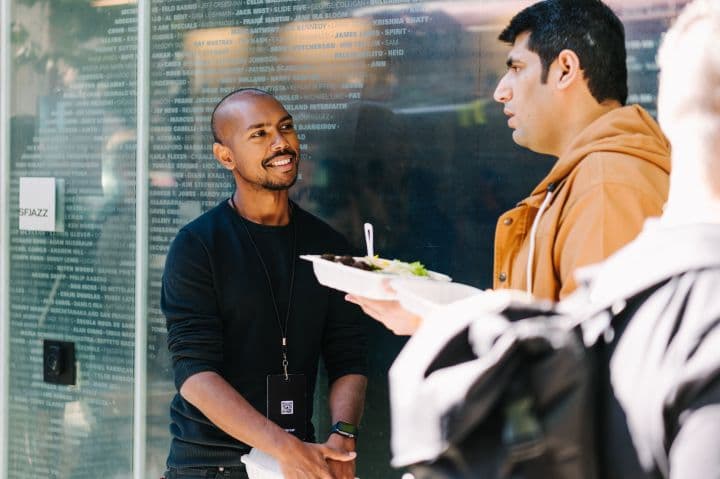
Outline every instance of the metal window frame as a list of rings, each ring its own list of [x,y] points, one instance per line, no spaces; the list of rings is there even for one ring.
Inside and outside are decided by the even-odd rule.
[[[146,466],[147,428],[147,309],[149,222],[148,218],[149,204],[149,172],[148,151],[150,88],[150,0],[137,0],[137,36],[136,119],[137,123],[136,142],[136,264],[135,287],[135,341],[134,374],[133,479],[144,479]]]
[[[8,459],[9,365],[10,353],[9,324],[9,214],[6,206],[4,211],[0,213],[0,479],[7,479]],[[10,154],[9,141],[10,127],[9,122],[10,100],[10,76],[9,72],[10,60],[10,30],[11,0],[0,0],[0,158],[0,204],[9,206],[9,182]]]

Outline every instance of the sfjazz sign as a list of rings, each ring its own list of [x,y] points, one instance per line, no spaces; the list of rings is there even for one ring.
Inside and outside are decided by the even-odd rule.
[[[33,216],[47,218],[49,210],[44,208],[37,209],[29,208],[19,208],[19,217],[28,216]]]
[[[63,231],[64,216],[63,211],[64,196],[63,191],[64,181],[56,178],[38,177],[21,177],[19,187],[19,229],[26,230],[59,232]]]

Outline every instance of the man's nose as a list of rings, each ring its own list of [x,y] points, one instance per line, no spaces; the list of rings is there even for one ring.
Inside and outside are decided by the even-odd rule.
[[[281,151],[289,147],[289,143],[285,137],[280,131],[276,131],[274,135],[272,144],[271,146],[274,151]]]
[[[504,104],[511,100],[512,96],[512,91],[507,85],[504,77],[502,77],[496,88],[493,96],[496,101]]]

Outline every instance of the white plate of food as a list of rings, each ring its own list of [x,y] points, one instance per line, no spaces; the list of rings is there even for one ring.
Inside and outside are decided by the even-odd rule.
[[[314,272],[320,284],[348,293],[373,299],[386,300],[395,300],[397,296],[386,289],[383,281],[401,278],[411,281],[430,282],[450,282],[451,278],[446,275],[428,270],[419,262],[408,263],[396,259],[392,260],[376,257],[357,257],[328,254],[321,255],[301,255],[300,257],[313,263]]]

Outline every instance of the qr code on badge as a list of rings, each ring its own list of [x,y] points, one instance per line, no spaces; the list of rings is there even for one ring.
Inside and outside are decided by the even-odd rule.
[[[281,415],[290,415],[294,414],[294,402],[292,401],[281,401]]]

